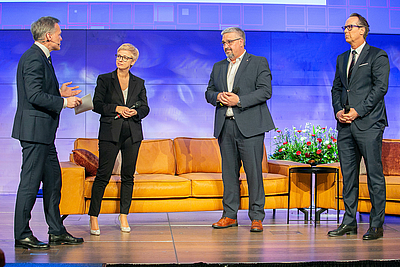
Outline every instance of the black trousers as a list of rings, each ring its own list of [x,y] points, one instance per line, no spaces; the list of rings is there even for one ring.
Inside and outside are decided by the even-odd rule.
[[[105,189],[109,182],[118,152],[121,150],[122,159],[121,174],[120,210],[120,214],[128,214],[131,205],[134,181],[134,175],[138,153],[141,142],[132,142],[131,134],[128,122],[124,121],[121,132],[119,142],[99,141],[99,167],[92,188],[91,201],[88,214],[91,216],[99,216],[102,201]]]
[[[264,134],[248,137],[242,135],[237,126],[235,120],[226,119],[220,135],[218,139],[222,161],[222,176],[224,188],[223,197],[223,216],[233,219],[237,219],[237,214],[240,204],[240,183],[239,179],[241,163],[242,161],[248,185],[249,195],[249,208],[248,215],[251,220],[263,220],[265,216],[264,206],[265,204],[265,196],[262,173],[262,167]]]
[[[20,141],[22,149],[22,165],[15,207],[14,228],[14,235],[15,239],[23,239],[33,234],[29,225],[31,217],[31,211],[35,203],[40,183],[42,183],[44,212],[46,221],[49,227],[48,233],[58,235],[64,234],[66,230],[62,222],[60,215],[59,207],[61,196],[61,172],[55,144],[43,144],[30,142]]]
[[[343,177],[343,197],[345,208],[345,213],[343,219],[343,224],[357,226],[356,215],[358,205],[359,187],[359,173],[361,156],[364,157],[366,167],[368,188],[372,207],[370,213],[370,227],[382,227],[385,215],[386,193],[385,178],[383,174],[383,170],[381,157],[382,153],[382,139],[384,126],[376,124],[366,131],[360,131],[353,122],[341,128],[338,133],[338,149],[341,169]]]

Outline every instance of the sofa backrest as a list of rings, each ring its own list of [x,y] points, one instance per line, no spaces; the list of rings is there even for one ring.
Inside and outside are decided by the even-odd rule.
[[[221,173],[221,158],[217,139],[213,138],[196,138],[178,137],[174,139],[174,143],[176,156],[177,170],[177,174],[180,174],[196,172],[215,173],[213,172]]]
[[[136,172],[140,174],[152,174],[156,173],[165,174],[181,174],[194,172],[221,173],[221,159],[219,147],[217,139],[213,138],[198,138],[178,137],[173,140],[169,139],[165,139],[143,140],[140,148],[136,168]],[[94,138],[77,138],[74,143],[74,149],[85,149],[91,152],[97,156],[99,155],[98,148],[98,139]],[[264,156],[262,164],[263,172],[268,173],[268,165],[265,147],[264,145]],[[243,172],[243,166],[240,171]]]
[[[198,138],[178,137],[174,139],[174,143],[176,156],[176,162],[177,166],[176,173],[181,174],[195,172],[218,173],[222,173],[221,166],[221,159],[219,147],[217,139],[213,138]],[[264,146],[263,172],[268,172],[268,167],[266,153]],[[243,172],[243,168],[241,168],[241,172]]]
[[[175,158],[174,153],[173,143],[171,139],[158,139],[152,140],[143,140],[140,147],[137,162],[136,168],[136,172],[140,174],[152,174],[156,173],[165,174],[169,174],[174,175],[176,166]],[[83,149],[87,150],[91,152],[97,156],[99,156],[98,147],[98,139],[90,138],[77,138],[74,143],[74,149]],[[116,164],[120,164],[118,157]],[[119,174],[113,172],[115,174]]]
[[[98,139],[96,138],[77,138],[74,142],[74,149],[84,149],[89,151],[96,155],[97,157],[99,156],[98,147]]]
[[[175,160],[173,142],[171,139],[158,139],[152,140],[143,140],[140,147],[139,152],[136,168],[136,172],[140,174],[153,174],[157,173],[162,174],[168,174],[175,175],[176,162]]]
[[[383,172],[385,176],[400,176],[400,140],[398,139],[383,139],[382,146],[382,158]]]

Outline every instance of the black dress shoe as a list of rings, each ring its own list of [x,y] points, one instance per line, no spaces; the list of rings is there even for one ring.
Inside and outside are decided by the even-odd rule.
[[[83,238],[76,238],[67,232],[61,235],[59,235],[49,234],[49,241],[50,245],[59,245],[63,244],[72,245],[80,244],[84,242]]]
[[[31,236],[19,240],[15,240],[15,247],[21,247],[27,249],[49,249],[50,247],[49,245],[38,240],[35,236],[31,235]]]
[[[370,227],[367,232],[363,235],[363,240],[372,240],[379,239],[377,238],[383,237],[383,228],[379,227],[378,228],[374,227]]]
[[[341,224],[337,229],[333,230],[328,232],[328,236],[329,236],[333,237],[342,236],[346,234],[352,235],[356,235],[357,233],[357,226],[353,226]]]

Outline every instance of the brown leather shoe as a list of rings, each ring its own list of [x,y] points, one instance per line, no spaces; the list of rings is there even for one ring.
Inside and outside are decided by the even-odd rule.
[[[227,217],[222,217],[219,221],[213,224],[212,225],[213,228],[220,229],[236,226],[238,226],[238,224],[236,219],[232,219]]]
[[[251,227],[250,232],[262,232],[263,230],[262,221],[260,220],[253,220],[252,223]]]

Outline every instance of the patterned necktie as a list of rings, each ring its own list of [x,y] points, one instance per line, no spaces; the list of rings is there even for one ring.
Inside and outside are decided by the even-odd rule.
[[[355,66],[356,56],[357,53],[354,49],[352,52],[352,61],[351,61],[349,70],[348,75],[348,84],[350,81],[351,75],[353,70],[354,64]]]

